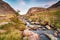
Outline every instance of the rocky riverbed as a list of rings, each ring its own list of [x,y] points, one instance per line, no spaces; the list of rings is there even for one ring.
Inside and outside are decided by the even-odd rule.
[[[26,28],[28,29],[24,30],[24,34],[23,32],[24,36],[24,40],[60,40],[60,30],[57,29],[57,28],[52,25],[45,24],[41,23],[41,25],[37,24],[33,24],[30,22],[28,21],[30,20],[24,19],[22,20],[27,23],[26,24],[27,27]]]

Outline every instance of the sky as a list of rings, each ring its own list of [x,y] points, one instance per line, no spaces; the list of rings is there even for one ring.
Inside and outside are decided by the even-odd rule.
[[[8,3],[14,10],[19,11],[17,10],[21,11],[18,13],[22,15],[25,14],[26,14],[28,10],[32,7],[40,7],[47,8],[59,1],[60,0],[2,0]]]

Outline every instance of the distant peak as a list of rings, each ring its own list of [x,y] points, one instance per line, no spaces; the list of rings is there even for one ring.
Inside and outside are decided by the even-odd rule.
[[[11,13],[9,14],[13,13],[16,13],[16,11],[7,3],[2,0],[0,0],[0,14],[4,13],[2,14]]]
[[[38,12],[42,12],[46,11],[46,8],[38,7],[33,7],[29,9],[27,13],[30,14]]]
[[[48,8],[60,8],[60,1],[59,1],[50,7]]]

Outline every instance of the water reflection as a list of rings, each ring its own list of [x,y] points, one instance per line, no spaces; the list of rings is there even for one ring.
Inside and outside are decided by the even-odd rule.
[[[45,35],[40,35],[40,39],[38,40],[51,40]]]

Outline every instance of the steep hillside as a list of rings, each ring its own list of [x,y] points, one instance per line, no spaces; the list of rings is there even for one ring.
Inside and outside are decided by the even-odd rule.
[[[48,8],[60,8],[60,1],[58,1],[58,2],[50,7]]]
[[[38,12],[43,12],[47,10],[44,8],[37,7],[33,7],[29,9],[27,13],[28,14],[30,14]]]
[[[16,13],[16,11],[7,3],[2,0],[0,0],[0,16],[3,15],[7,17],[11,17],[15,15]]]
[[[5,13],[3,14],[8,13],[15,13],[16,11],[7,3],[1,0],[0,1],[0,13]]]

